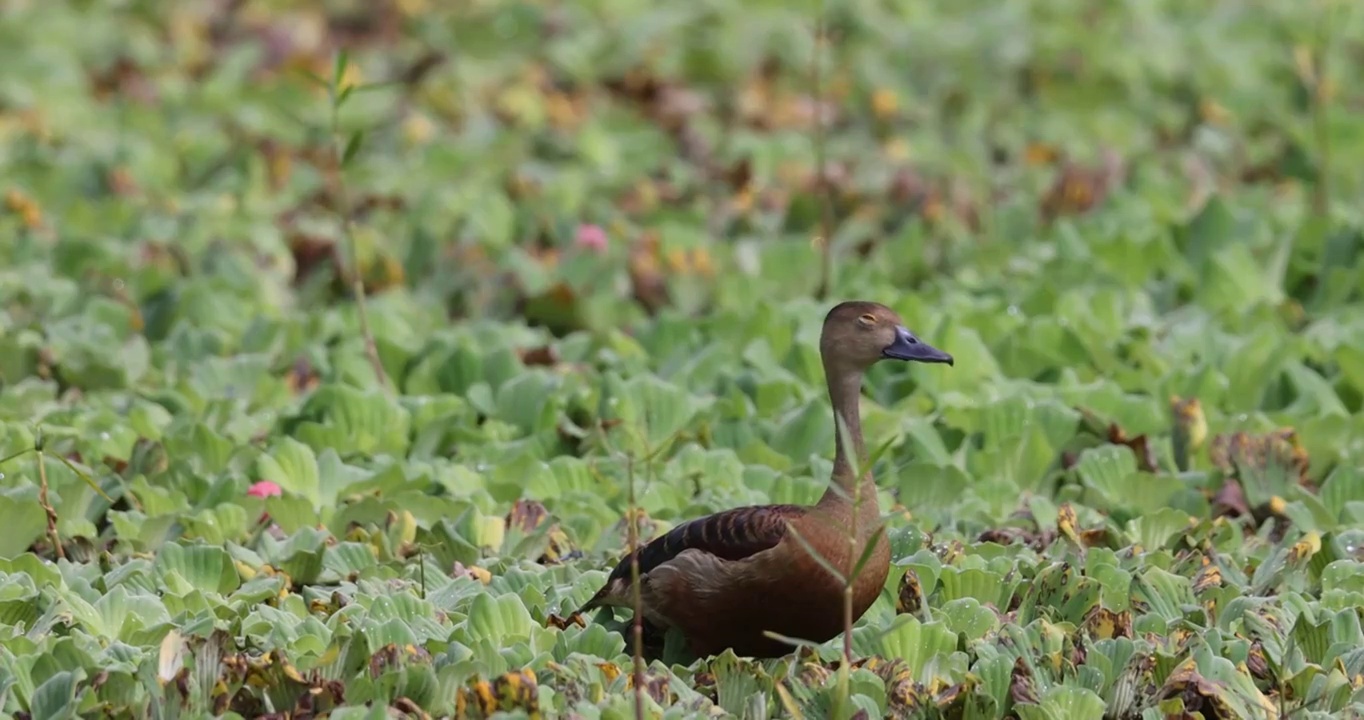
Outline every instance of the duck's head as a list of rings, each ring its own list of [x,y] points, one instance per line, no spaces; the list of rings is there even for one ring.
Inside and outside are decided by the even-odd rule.
[[[893,310],[879,303],[867,301],[845,301],[832,308],[825,317],[821,336],[820,349],[826,363],[863,370],[884,359],[953,364],[953,356],[922,341],[910,330]]]

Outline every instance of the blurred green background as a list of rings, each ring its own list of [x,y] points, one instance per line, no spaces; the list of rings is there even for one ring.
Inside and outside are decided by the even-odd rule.
[[[745,503],[812,501],[824,489],[835,437],[815,343],[825,309],[848,297],[886,302],[956,367],[877,367],[869,376],[863,413],[895,544],[887,592],[860,623],[851,692],[827,670],[832,648],[788,674],[782,664],[669,657],[650,666],[647,692],[653,716],[832,714],[1041,718],[1140,717],[1358,716],[1364,531],[1364,282],[1358,161],[1364,146],[1364,12],[1347,1],[1034,0],[1029,2],[696,0],[273,2],[256,0],[7,2],[0,6],[0,458],[0,668],[0,708],[11,717],[237,715],[394,712],[633,717],[622,620],[568,619],[623,551],[630,484],[651,535],[687,518]]]

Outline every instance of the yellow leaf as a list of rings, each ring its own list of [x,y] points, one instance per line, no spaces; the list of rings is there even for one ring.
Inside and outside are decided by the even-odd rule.
[[[911,156],[911,147],[906,139],[899,137],[895,137],[885,144],[884,151],[887,157],[893,161],[898,162],[905,162],[909,160]]]
[[[1321,539],[1318,533],[1314,531],[1308,533],[1291,547],[1289,554],[1289,562],[1300,562],[1315,555],[1321,548]]]
[[[1024,153],[1024,163],[1031,166],[1036,166],[1048,164],[1055,161],[1058,156],[1057,150],[1052,146],[1042,143],[1031,143],[1026,146]]]
[[[1074,508],[1069,502],[1064,502],[1058,510],[1057,523],[1058,531],[1067,538],[1078,545],[1081,544],[1078,532],[1078,522]]]
[[[245,581],[248,581],[252,579],[258,574],[257,570],[253,568],[241,561],[235,561],[235,565],[240,577]]]
[[[157,680],[162,686],[173,680],[183,666],[184,659],[182,637],[178,631],[171,629],[163,639],[160,645],[158,664]]]
[[[400,525],[400,538],[403,543],[411,544],[416,540],[417,524],[415,518],[409,510],[404,510],[399,513],[398,518]]]
[[[898,98],[894,91],[884,88],[880,88],[873,92],[871,100],[872,109],[876,116],[882,119],[887,119],[893,116],[899,108]]]
[[[1200,115],[1204,122],[1214,125],[1223,126],[1229,123],[1232,119],[1231,113],[1223,106],[1214,100],[1208,99],[1203,99],[1199,105],[1199,109]]]
[[[418,145],[426,143],[435,133],[434,123],[423,113],[413,113],[406,118],[402,125],[403,137],[409,144]]]

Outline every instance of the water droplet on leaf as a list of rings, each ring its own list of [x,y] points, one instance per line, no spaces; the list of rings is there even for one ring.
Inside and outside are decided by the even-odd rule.
[[[1364,530],[1351,529],[1342,532],[1335,537],[1338,550],[1342,555],[1358,561],[1364,561]]]

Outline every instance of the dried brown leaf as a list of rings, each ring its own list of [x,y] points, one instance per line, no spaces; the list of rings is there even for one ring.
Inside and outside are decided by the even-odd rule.
[[[1063,502],[1058,509],[1057,520],[1057,529],[1059,533],[1078,545],[1080,544],[1078,520],[1073,506],[1068,502]]]
[[[300,356],[295,361],[285,376],[285,383],[290,392],[295,395],[311,391],[320,383],[320,374],[306,357]]]
[[[1198,573],[1194,578],[1193,589],[1195,595],[1200,595],[1209,590],[1220,587],[1223,582],[1221,572],[1217,565],[1211,564],[1206,564]]]
[[[1038,697],[1032,672],[1021,656],[1015,662],[1011,672],[1009,694],[1012,701],[1017,704],[1025,703],[1032,704],[1038,703]]]
[[[1245,470],[1261,470],[1273,464],[1286,465],[1296,472],[1298,483],[1305,487],[1312,487],[1309,476],[1310,460],[1294,429],[1286,427],[1258,435],[1241,431],[1214,436],[1209,448],[1210,460],[1222,471],[1237,477]]]
[[[646,234],[631,246],[629,253],[628,270],[633,298],[651,314],[656,313],[671,302],[666,280],[663,274],[659,248],[659,239],[657,234],[651,232]]]
[[[541,502],[531,499],[522,498],[515,501],[512,508],[505,517],[506,527],[515,528],[527,533],[533,532],[550,516],[547,509]]]
[[[1115,612],[1099,605],[1095,605],[1086,616],[1084,622],[1084,627],[1093,638],[1102,640],[1120,637],[1132,637],[1132,617],[1130,611]]]
[[[917,614],[922,607],[924,598],[922,588],[916,572],[912,569],[907,569],[899,582],[896,600],[896,612],[903,614]]]
[[[1222,719],[1231,720],[1241,717],[1227,699],[1230,690],[1219,683],[1202,676],[1198,671],[1195,661],[1191,658],[1183,662],[1173,670],[1157,694],[1157,700],[1181,699],[1185,712],[1198,713],[1206,720]],[[1271,716],[1277,716],[1270,705]]]
[[[672,704],[676,699],[676,694],[671,692],[669,688],[669,678],[666,674],[650,673],[644,673],[643,687],[646,694],[659,704],[665,706]],[[635,674],[627,675],[626,688],[632,690],[635,686]]]
[[[1213,517],[1221,516],[1240,517],[1250,516],[1251,512],[1241,487],[1234,479],[1227,478],[1212,499]]]
[[[551,627],[562,630],[574,625],[584,628],[586,627],[586,621],[581,613],[575,612],[564,618],[556,613],[551,613],[547,615],[545,622],[546,627]]]
[[[1099,164],[1092,166],[1084,165],[1068,160],[1063,161],[1060,171],[1040,203],[1040,211],[1043,222],[1049,224],[1062,216],[1084,214],[1101,204],[1123,179],[1126,172],[1126,162],[1113,149],[1104,149]]]
[[[1130,449],[1136,457],[1138,468],[1146,472],[1155,472],[1159,469],[1154,449],[1148,441],[1148,437],[1144,434],[1129,438],[1121,427],[1116,423],[1111,423],[1108,429],[1108,439],[1109,443],[1124,445]]]

